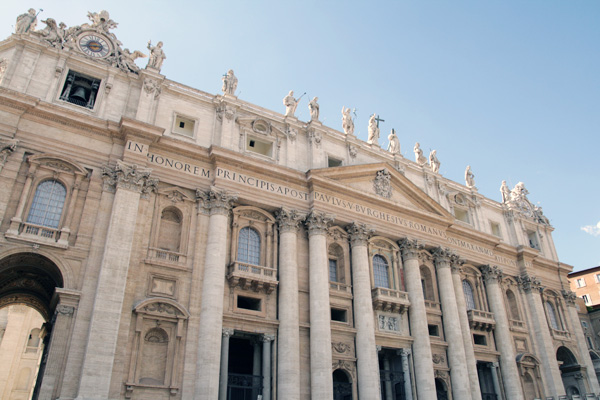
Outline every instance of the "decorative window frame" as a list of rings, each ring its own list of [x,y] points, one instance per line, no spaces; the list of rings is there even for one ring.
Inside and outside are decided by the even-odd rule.
[[[486,292],[484,286],[481,272],[476,268],[469,264],[464,264],[462,268],[461,281],[466,280],[470,283],[473,290],[474,297],[475,303],[475,309],[478,310],[489,312],[487,304]]]
[[[450,212],[459,223],[465,224],[477,227],[476,220],[477,222],[476,214],[475,210],[478,204],[470,198],[468,194],[463,193],[459,192],[452,192],[447,194],[448,203],[450,208]],[[455,212],[456,209],[461,210],[466,212],[467,217],[468,221],[464,221],[456,217]]]
[[[570,331],[561,297],[563,297],[551,289],[544,289],[541,295],[548,326],[554,338],[564,339],[564,336],[569,336]],[[556,329],[552,326],[550,317],[546,303],[550,303],[554,310],[558,327]]]
[[[390,285],[389,289],[400,291],[405,291],[403,271],[399,262],[400,258],[399,257],[400,251],[398,245],[393,241],[381,236],[375,236],[369,239],[368,245],[369,267],[370,271],[371,285],[372,289],[375,289],[374,270],[373,259],[375,255],[381,256],[386,260],[388,267],[388,281]]]
[[[134,334],[132,340],[131,354],[125,397],[130,399],[134,391],[139,389],[165,391],[173,396],[179,392],[181,384],[180,374],[184,352],[187,324],[190,314],[183,306],[171,299],[157,297],[144,300],[135,306],[133,310],[134,324]],[[144,337],[147,332],[159,326],[169,335],[168,356],[165,367],[165,382],[161,385],[139,383],[143,356]]]
[[[185,269],[189,268],[188,263],[189,234],[192,223],[192,217],[194,214],[195,199],[185,191],[174,187],[168,187],[159,190],[155,197],[150,238],[149,243],[146,263],[181,269]],[[160,230],[162,212],[168,208],[175,208],[180,212],[182,217],[181,226],[181,233],[179,251],[175,252],[162,249],[159,248]]]
[[[50,154],[40,154],[27,157],[27,163],[29,167],[26,179],[15,214],[5,235],[9,238],[66,249],[69,245],[69,239],[73,228],[73,222],[76,203],[82,184],[89,179],[89,171],[77,163],[62,156]],[[29,214],[34,196],[40,183],[48,180],[55,180],[63,184],[66,190],[65,202],[62,210],[58,228],[40,226],[24,222]]]
[[[54,102],[61,105],[80,112],[84,112],[93,115],[98,114],[105,95],[109,93],[112,86],[107,83],[108,79],[105,75],[101,79],[99,76],[103,75],[101,71],[90,71],[88,66],[80,65],[67,65],[61,72],[63,73],[58,82]],[[93,108],[89,108],[75,104],[61,98],[68,76],[71,71],[78,74],[91,78],[96,79],[100,81],[96,95]],[[61,75],[60,74],[57,69],[57,75]]]
[[[349,236],[343,229],[337,226],[332,226],[328,228],[327,239],[328,259],[335,259],[337,262],[338,278],[338,282],[330,282],[330,293],[346,297],[351,298],[351,293],[352,287],[351,283],[349,241],[348,243]],[[334,252],[335,247],[341,250],[338,252]]]
[[[421,281],[423,278],[422,270],[425,269],[428,271],[431,279],[430,283],[431,285],[432,299],[425,298],[426,305],[430,302],[436,303],[438,306],[440,301],[439,296],[439,292],[437,284],[437,280],[436,269],[434,265],[434,260],[432,255],[429,251],[425,250],[420,250],[418,255],[419,263],[419,273]],[[439,306],[436,307],[439,308]]]
[[[193,117],[189,115],[184,114],[180,112],[174,111],[172,115],[171,133],[173,137],[182,138],[195,141],[197,137],[199,127],[199,123],[198,118]],[[178,132],[178,128],[176,125],[178,117],[191,121],[194,123],[193,131],[191,136]]]

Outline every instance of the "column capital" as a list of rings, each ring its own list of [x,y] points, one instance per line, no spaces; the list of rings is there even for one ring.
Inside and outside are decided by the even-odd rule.
[[[207,191],[203,191],[199,189],[196,190],[196,198],[201,206],[209,211],[211,215],[214,214],[228,215],[228,214],[232,207],[232,203],[237,200],[237,194],[232,193],[225,190],[221,190],[214,187]]]
[[[450,262],[451,269],[453,274],[458,274],[462,273],[462,267],[465,261],[461,259],[458,255],[454,254],[451,257],[451,264]]]
[[[403,238],[398,243],[402,252],[402,256],[405,261],[408,260],[417,259],[419,252],[423,247],[417,240],[411,240],[407,238]]]
[[[231,337],[234,333],[236,331],[232,328],[222,328],[222,337],[227,338]]]
[[[497,266],[484,265],[479,268],[483,276],[486,283],[500,283],[503,277],[503,273],[501,269]]]
[[[273,334],[263,334],[260,339],[263,343],[266,343],[274,341],[275,337],[275,335]]]
[[[452,260],[456,255],[448,248],[437,247],[433,252],[434,261],[436,269],[447,268],[451,266]]]
[[[115,166],[105,166],[103,169],[102,176],[104,183],[103,188],[106,190],[113,191],[117,188],[121,188],[132,191],[147,194],[152,191],[156,191],[158,183],[158,179],[149,177],[152,169],[140,167],[135,164],[129,164],[117,159],[117,162]]]
[[[397,353],[398,354],[404,357],[406,357],[410,356],[411,352],[411,349],[407,348],[402,348],[398,350]]]
[[[523,289],[527,293],[533,291],[537,291],[542,292],[543,288],[539,279],[534,276],[530,276],[526,274],[516,278],[519,287]]]
[[[376,352],[381,352],[383,348],[381,345],[376,345]]]
[[[568,290],[563,289],[561,292],[568,306],[575,306],[575,302],[577,297],[575,292]]]
[[[364,223],[357,223],[355,222],[345,228],[350,236],[352,246],[366,246],[368,239],[374,234],[374,230],[370,228]]]
[[[328,225],[334,220],[335,216],[330,214],[327,214],[323,212],[319,212],[312,209],[305,219],[305,223],[309,230],[309,236],[314,234],[325,235],[327,232]]]
[[[276,212],[276,218],[280,232],[297,232],[300,224],[305,217],[305,215],[300,213],[296,210],[289,210],[285,208],[282,208]]]

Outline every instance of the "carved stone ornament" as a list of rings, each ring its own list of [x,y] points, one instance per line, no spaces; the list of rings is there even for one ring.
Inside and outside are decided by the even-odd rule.
[[[451,261],[454,254],[450,249],[446,248],[438,247],[433,252],[433,256],[435,263],[436,268],[450,267]]]
[[[302,214],[295,210],[290,210],[282,208],[276,212],[276,217],[280,232],[290,232],[288,231],[296,232],[300,224],[305,217],[306,216]]]
[[[138,167],[135,163],[131,165],[117,159],[117,163],[114,167],[106,166],[104,168],[102,174],[105,190],[110,190],[115,188],[119,188],[146,193],[150,190],[155,190],[157,185],[158,180],[156,179],[150,178],[151,169]]]
[[[447,372],[440,370],[436,369],[435,372],[435,377],[438,378],[439,378],[445,381],[447,380],[448,376]]]
[[[2,58],[1,60],[0,58],[0,81],[1,81],[7,69],[8,65],[8,61],[6,58]]]
[[[576,293],[570,290],[565,290],[564,288],[561,292],[567,304],[573,306],[575,305],[576,297],[577,299]]]
[[[263,334],[260,339],[263,343],[267,343],[271,342],[275,340],[275,335],[271,334]]]
[[[348,146],[348,152],[350,156],[352,159],[356,158],[358,151],[357,147],[349,143],[348,142],[347,148]]]
[[[217,214],[228,215],[228,214],[232,207],[232,203],[237,200],[238,195],[224,190],[212,189],[208,191],[196,190],[196,197],[201,203],[202,207],[209,210],[210,214]]]
[[[462,273],[462,267],[465,261],[460,259],[459,255],[453,254],[451,258],[451,265],[452,273],[458,273],[458,274]]]
[[[11,153],[12,154],[16,149],[18,144],[18,140],[13,140],[8,142],[0,144],[0,169],[1,171],[1,167],[6,163],[6,161]]]
[[[366,224],[362,223],[356,223],[356,222],[346,227],[347,232],[350,236],[352,246],[358,246],[362,245],[366,246],[369,238],[373,235],[375,231],[367,226]]]
[[[445,363],[445,358],[443,355],[437,354],[433,354],[432,359],[433,363],[436,364]]]
[[[170,304],[161,302],[153,302],[143,307],[143,311],[150,314],[159,315],[163,315],[172,317],[183,316],[180,310]]]
[[[176,190],[173,190],[166,193],[166,196],[171,202],[175,203],[182,202],[184,201],[184,195],[180,192]]]
[[[259,118],[254,120],[251,124],[253,131],[261,134],[268,135],[271,133],[271,126],[269,122],[263,119]]]
[[[143,88],[144,86],[144,91],[149,95],[153,96],[154,99],[157,99],[160,95],[162,90],[160,84],[155,80],[146,78],[144,81]]]
[[[486,282],[498,282],[498,283],[502,282],[503,274],[502,270],[497,266],[494,266],[484,265],[479,268]]]
[[[386,169],[384,169],[377,172],[373,182],[375,193],[385,198],[391,198],[392,195],[391,176],[390,172]]]
[[[393,317],[391,316],[381,315],[382,314],[378,315],[378,326],[380,331],[388,331],[399,332],[400,328],[399,327],[399,318],[395,316]]]
[[[525,187],[523,182],[520,182],[511,190],[509,195],[505,193],[508,188],[504,189],[504,181],[501,190],[503,194],[503,203],[511,210],[516,212],[526,218],[544,225],[550,225],[548,218],[544,215],[541,207],[533,205],[528,199],[527,196],[529,193]]]
[[[332,343],[332,349],[336,352],[342,354],[346,353],[350,353],[350,352],[352,348],[349,344],[343,342],[339,342],[337,343]]]
[[[235,119],[236,113],[236,108],[226,102],[227,101],[222,100],[218,103],[216,111],[217,113],[217,118],[222,122],[224,117],[225,118],[230,121]]]
[[[541,292],[543,289],[541,285],[541,281],[535,277],[534,276],[530,276],[525,274],[516,278],[517,280],[518,285],[526,292],[531,292],[532,290],[536,290]]]
[[[313,129],[309,129],[309,142],[319,148],[321,147],[322,136],[321,133]]]
[[[404,260],[417,259],[419,256],[419,251],[424,247],[416,240],[411,240],[407,238],[403,238],[398,243],[400,248],[402,252],[402,256]]]
[[[222,328],[222,337],[227,338],[231,337],[234,333],[236,331],[232,328]]]
[[[307,225],[309,231],[309,235],[315,234],[319,234],[324,235],[327,233],[328,225],[336,218],[332,215],[312,210],[308,215],[305,220],[305,224]]]
[[[355,376],[355,370],[354,365],[349,362],[345,360],[338,360],[332,363],[332,370],[334,371],[337,369],[341,369],[346,371],[350,373],[354,380]]]
[[[56,308],[56,314],[64,315],[65,316],[70,316],[74,314],[75,308],[72,306],[62,305],[58,305]]]

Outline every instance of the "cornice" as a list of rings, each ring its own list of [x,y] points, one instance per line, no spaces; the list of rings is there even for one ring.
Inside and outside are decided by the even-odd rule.
[[[130,137],[147,141],[151,143],[156,143],[162,136],[165,130],[166,129],[131,118],[122,117],[119,123],[119,133],[123,139]]]

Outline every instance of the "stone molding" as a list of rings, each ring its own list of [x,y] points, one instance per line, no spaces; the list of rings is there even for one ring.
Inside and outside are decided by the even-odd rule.
[[[542,292],[543,288],[539,279],[534,276],[530,276],[526,274],[516,278],[518,283],[519,287],[527,293],[531,292],[532,290]]]
[[[305,219],[305,224],[307,225],[309,232],[309,236],[314,234],[323,235],[327,234],[329,224],[334,220],[335,216],[330,214],[325,213],[312,210]]]
[[[292,232],[296,233],[298,231],[300,224],[305,217],[306,216],[302,214],[295,210],[290,210],[282,208],[276,212],[276,218],[278,225],[280,233],[287,232]]]
[[[403,260],[411,260],[419,258],[419,250],[423,249],[423,245],[419,243],[416,239],[412,240],[407,238],[403,238],[398,243],[402,252],[402,256]]]
[[[117,159],[117,163],[114,167],[106,166],[103,168],[102,177],[104,181],[103,190],[113,191],[117,188],[121,188],[139,193],[146,194],[157,190],[158,179],[150,177],[151,169],[138,167],[136,164],[129,164]]]
[[[234,333],[236,331],[232,328],[222,328],[222,337],[227,338],[231,337]]]
[[[232,207],[232,203],[238,199],[237,194],[213,188],[208,191],[203,191],[199,189],[196,192],[196,197],[201,204],[202,207],[209,211],[210,215],[218,214],[223,215],[228,215]]]
[[[564,298],[567,305],[571,306],[575,306],[575,302],[577,297],[575,292],[568,290],[563,289],[561,292]]]
[[[479,268],[487,284],[488,283],[494,283],[492,282],[500,283],[502,282],[503,274],[502,270],[497,266],[484,265]]]
[[[359,246],[366,246],[369,239],[374,233],[374,229],[369,228],[366,224],[362,223],[357,223],[355,222],[345,228],[350,236],[352,247]]]
[[[56,308],[56,314],[59,314],[68,316],[73,315],[74,311],[75,311],[75,307],[71,306],[63,305],[58,305]]]

